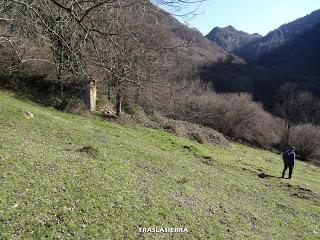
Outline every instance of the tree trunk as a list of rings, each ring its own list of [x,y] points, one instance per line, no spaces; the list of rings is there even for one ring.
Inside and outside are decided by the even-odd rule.
[[[64,96],[64,86],[62,81],[61,80],[59,84],[60,86],[60,97],[63,98]]]
[[[135,104],[138,104],[139,103],[140,95],[140,88],[136,88],[135,95]]]
[[[121,90],[118,90],[116,97],[116,115],[119,116],[121,115],[122,107],[122,94]]]
[[[290,136],[291,126],[290,121],[287,126],[287,141],[288,147],[290,144]]]
[[[111,86],[109,86],[107,94],[107,99],[110,103],[111,101]]]
[[[90,112],[94,112],[96,109],[96,103],[97,93],[96,82],[94,81],[90,81],[90,83],[85,87],[87,88],[86,91],[85,101],[87,105]]]
[[[284,144],[287,149],[290,145],[290,133],[291,125],[289,121],[286,121],[286,127],[285,134],[284,139],[285,137],[284,142]]]

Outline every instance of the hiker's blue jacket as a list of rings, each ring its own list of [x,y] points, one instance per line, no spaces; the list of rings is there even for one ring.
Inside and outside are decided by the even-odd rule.
[[[297,155],[293,152],[290,152],[287,156],[287,164],[290,165],[294,165],[295,161],[295,156]]]

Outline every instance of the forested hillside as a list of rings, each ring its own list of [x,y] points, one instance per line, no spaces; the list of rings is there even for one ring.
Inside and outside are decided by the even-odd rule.
[[[285,96],[292,95],[291,111],[296,113],[294,119],[294,124],[298,124],[311,122],[314,124],[320,124],[320,110],[317,106],[319,102],[320,92],[320,76],[318,60],[319,46],[317,42],[319,38],[319,28],[320,14],[319,9],[304,17],[283,25],[279,28],[271,32],[265,37],[253,41],[246,46],[251,49],[255,56],[249,56],[249,62],[245,64],[236,64],[214,63],[203,67],[200,75],[203,81],[212,83],[216,91],[221,92],[248,92],[253,94],[255,100],[263,103],[265,108],[277,115],[283,118],[288,118],[289,114],[279,109],[279,105],[283,104]],[[248,58],[248,56],[243,55],[239,52],[242,57]],[[239,48],[236,52],[241,50],[243,48]]]
[[[262,38],[258,39],[247,44],[235,50],[234,53],[239,56],[250,62],[255,60],[259,56],[263,55],[268,52],[281,46],[288,41],[293,39],[300,34],[308,30],[314,26],[320,23],[320,10],[317,10],[306,16],[298,19],[289,23],[283,25],[276,29],[272,31]]]
[[[120,117],[122,113],[131,113],[140,108],[149,115],[157,112],[166,117],[187,121],[215,129],[234,140],[241,140],[260,147],[282,149],[291,144],[302,146],[319,134],[318,127],[311,124],[319,124],[319,111],[314,107],[318,101],[315,97],[299,92],[295,93],[303,103],[298,105],[299,115],[293,116],[285,98],[278,99],[280,88],[286,81],[282,72],[275,72],[270,69],[247,65],[240,59],[209,42],[201,33],[182,24],[167,13],[148,1],[135,1],[107,3],[103,2],[62,3],[51,1],[36,4],[25,1],[20,2],[10,1],[6,4],[2,4],[1,17],[4,29],[1,35],[1,50],[4,57],[1,60],[1,86],[21,93],[35,101],[62,110],[80,113],[88,110],[102,114],[108,113],[112,117]],[[319,153],[319,141],[314,139],[312,148],[299,149],[299,156],[304,160],[316,160]],[[299,141],[299,131],[301,127],[311,134]],[[181,1],[170,2],[161,1],[159,5],[174,4],[181,7]],[[230,91],[236,94],[218,94],[214,91]],[[253,101],[261,101],[271,113],[266,112],[262,105]],[[297,128],[291,133],[287,132],[292,124]],[[248,93],[235,93],[240,91]]]
[[[1,59],[2,71],[3,75],[10,77],[12,81],[22,75],[30,76],[35,75],[46,81],[56,82],[55,85],[60,84],[61,95],[70,88],[87,84],[94,81],[100,94],[117,99],[119,107],[125,101],[142,101],[148,103],[157,104],[159,98],[172,99],[167,95],[174,95],[172,91],[183,87],[189,81],[195,81],[197,77],[195,70],[204,63],[217,61],[217,59],[226,59],[228,54],[220,48],[212,44],[199,32],[188,27],[148,1],[128,1],[128,5],[121,1],[100,6],[92,2],[84,3],[83,8],[88,8],[88,12],[74,7],[72,13],[68,9],[73,6],[71,2],[60,6],[52,2],[48,6],[39,4],[35,5],[26,1],[21,4],[10,1],[1,11],[3,27],[7,30],[2,33],[2,53],[5,57]],[[34,14],[28,15],[24,10],[27,5]],[[64,108],[66,104],[57,102],[58,108]],[[234,62],[241,62],[239,58],[233,56]],[[11,40],[7,42],[6,35],[12,35]],[[5,81],[4,85],[12,85],[9,81]],[[167,4],[164,0],[159,6]]]

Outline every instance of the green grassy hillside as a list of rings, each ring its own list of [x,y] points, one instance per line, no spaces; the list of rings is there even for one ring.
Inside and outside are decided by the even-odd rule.
[[[177,137],[163,131],[139,127],[127,127],[92,117],[84,117],[60,112],[18,99],[11,93],[0,91],[0,239],[190,239],[320,239],[320,168],[298,161],[292,180],[278,178],[282,170],[282,160],[280,156],[270,152],[234,144],[227,148],[210,145],[202,145],[195,142]],[[138,235],[138,227],[188,227],[188,233]],[[25,115],[26,110],[32,112],[35,117],[28,119]]]

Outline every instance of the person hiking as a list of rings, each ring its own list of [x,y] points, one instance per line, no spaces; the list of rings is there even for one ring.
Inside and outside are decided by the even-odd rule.
[[[295,149],[296,148],[292,147],[284,152],[283,151],[284,168],[282,174],[282,178],[284,178],[286,170],[289,168],[289,179],[291,179],[294,166],[296,154],[295,156]]]

